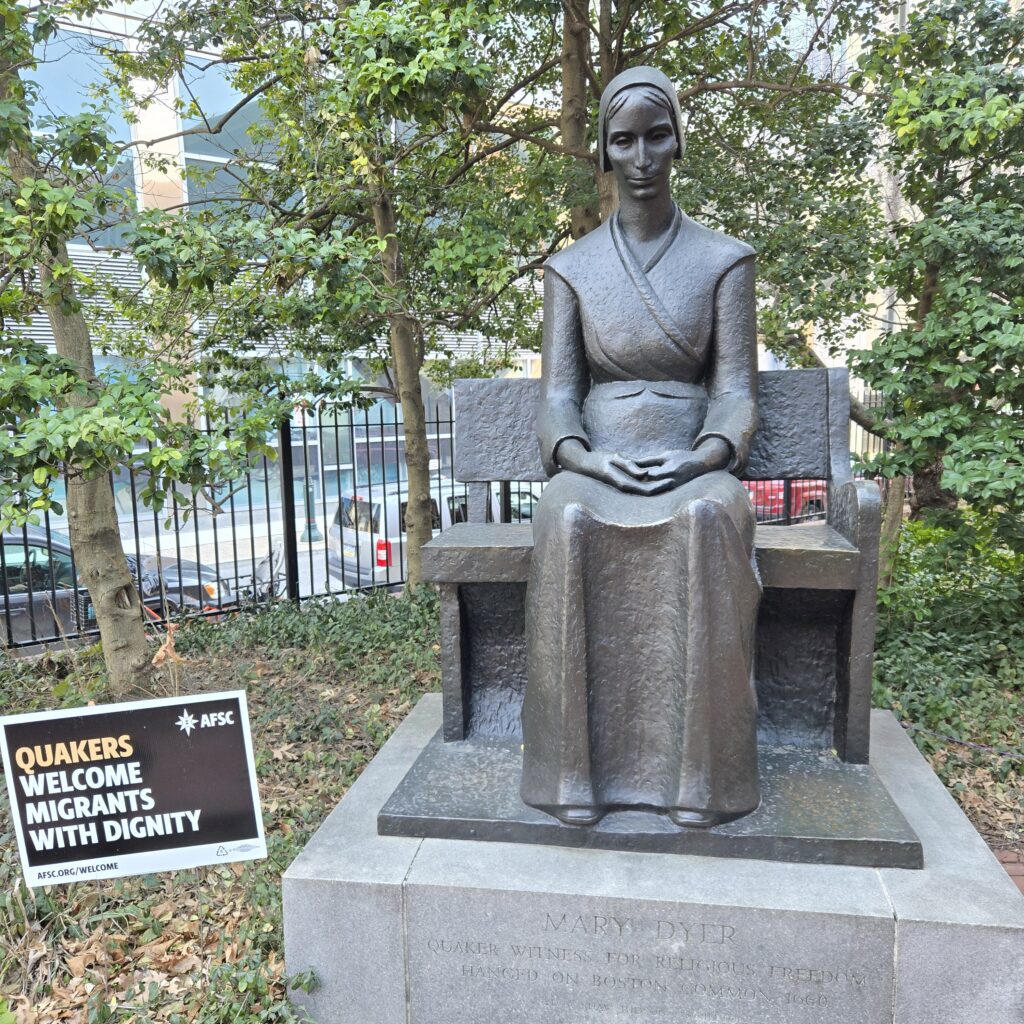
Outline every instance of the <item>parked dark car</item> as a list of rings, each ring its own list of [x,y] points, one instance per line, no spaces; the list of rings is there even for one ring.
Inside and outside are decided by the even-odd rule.
[[[87,590],[78,584],[69,538],[62,534],[33,527],[3,534],[0,546],[0,641],[16,644],[51,639],[96,628],[95,613]],[[214,570],[195,562],[129,555],[127,561],[149,618],[162,620],[180,611],[208,611],[234,608],[236,600],[231,588]]]

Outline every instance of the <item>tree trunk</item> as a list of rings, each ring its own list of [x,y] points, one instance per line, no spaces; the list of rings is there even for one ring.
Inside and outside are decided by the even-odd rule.
[[[599,7],[598,33],[600,68],[600,83],[603,90],[620,71],[620,53],[614,43],[613,34],[613,0],[601,0]],[[600,221],[605,222],[617,208],[619,202],[617,181],[613,172],[602,172],[599,162],[595,170],[595,183],[599,201]],[[620,18],[630,18],[631,12],[628,5],[619,4],[620,10]]]
[[[154,668],[143,624],[141,602],[130,573],[121,541],[113,493],[107,473],[86,479],[70,465],[67,480],[67,506],[70,537],[79,578],[87,589],[96,615],[111,692],[120,697],[150,693],[160,673]],[[96,378],[89,328],[77,304],[70,263],[64,238],[46,239],[50,256],[39,261],[40,284],[44,296],[42,304],[50,323],[58,355],[75,365],[81,378],[91,383]],[[30,151],[13,144],[7,151],[13,178],[17,183],[43,175]],[[8,68],[0,77],[0,99],[10,98],[14,73]],[[93,397],[77,395],[68,398],[68,407],[85,408],[95,403]]]
[[[955,510],[959,501],[954,493],[942,487],[941,480],[943,469],[943,460],[941,455],[928,465],[915,468],[913,478],[913,492],[911,498],[911,518],[919,518],[923,509]]]
[[[880,543],[879,577],[878,583],[881,588],[886,588],[891,585],[895,564],[900,530],[903,520],[905,497],[905,479],[901,476],[889,480],[884,504]]]
[[[929,464],[915,467],[913,475],[913,492],[911,498],[911,518],[918,518],[924,508],[944,509],[955,509],[957,505],[956,495],[940,486],[943,469],[943,453],[940,449]],[[923,331],[938,291],[940,268],[935,262],[928,262],[924,269],[920,295],[915,312],[914,331]]]
[[[585,151],[587,144],[588,112],[588,90],[587,67],[589,56],[589,29],[587,23],[588,5],[580,0],[564,0],[561,61],[562,99],[560,117],[561,142],[564,147],[575,152]],[[570,209],[570,227],[573,240],[577,239],[600,226],[599,202],[596,196],[588,202],[575,205]],[[599,168],[595,173],[600,177]]]
[[[598,170],[596,174],[599,199],[600,218],[602,222],[606,221],[616,209],[619,202],[617,181],[613,172],[607,172],[603,173]]]
[[[390,317],[390,348],[402,412],[408,480],[408,503],[405,517],[407,570],[406,583],[412,588],[422,582],[421,547],[432,539],[432,525],[429,464],[430,459],[426,433],[426,420],[419,375],[423,360],[416,321],[404,312],[397,312]],[[390,195],[383,188],[373,200],[373,212],[377,236],[386,241],[386,247],[381,256],[385,279],[390,288],[400,292],[404,284],[404,273],[396,230],[396,218]]]
[[[69,533],[79,577],[89,593],[99,627],[104,657],[112,690],[119,696],[152,694],[158,673],[154,668],[144,628],[142,606],[126,561],[110,480],[106,473],[87,478],[70,468],[67,481],[67,502]],[[43,301],[59,355],[77,365],[81,378],[91,381],[95,376],[91,338],[82,312],[65,313],[63,309],[77,309],[71,276],[62,274],[60,292],[53,291],[53,268],[69,268],[70,262],[64,242],[57,243],[50,265],[40,264],[40,284],[51,297]],[[73,407],[85,407],[94,403],[91,397],[72,396],[67,403]]]

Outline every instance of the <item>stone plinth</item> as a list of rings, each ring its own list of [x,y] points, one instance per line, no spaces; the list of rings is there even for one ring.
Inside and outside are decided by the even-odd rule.
[[[377,835],[377,814],[441,724],[440,699],[424,698],[283,877],[287,970],[314,970],[321,986],[310,995],[297,995],[319,1024],[539,1024],[961,1024],[1022,1024],[1024,1015],[1024,900],[891,716],[876,711],[872,724],[872,766],[924,846],[923,870],[887,869]]]

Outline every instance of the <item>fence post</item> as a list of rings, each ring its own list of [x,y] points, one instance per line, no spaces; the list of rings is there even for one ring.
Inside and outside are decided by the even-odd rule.
[[[510,523],[512,518],[511,507],[511,481],[502,481],[500,484],[500,519],[502,523]]]
[[[784,506],[785,512],[784,525],[792,525],[792,510],[791,506],[792,496],[792,488],[791,479],[784,479]]]
[[[282,421],[279,431],[279,446],[284,537],[284,555],[287,599],[298,602],[299,598],[299,570],[296,525],[296,515],[291,437],[291,420],[287,418]]]

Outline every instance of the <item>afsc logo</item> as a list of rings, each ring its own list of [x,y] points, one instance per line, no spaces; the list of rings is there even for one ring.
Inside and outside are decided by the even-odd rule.
[[[225,712],[206,713],[202,714],[200,721],[200,728],[204,728],[228,725],[234,725],[234,711],[229,711]]]
[[[192,730],[197,727],[205,728],[229,725],[235,725],[234,711],[203,713],[199,719],[192,715],[186,707],[175,723],[186,735],[190,735]]]

